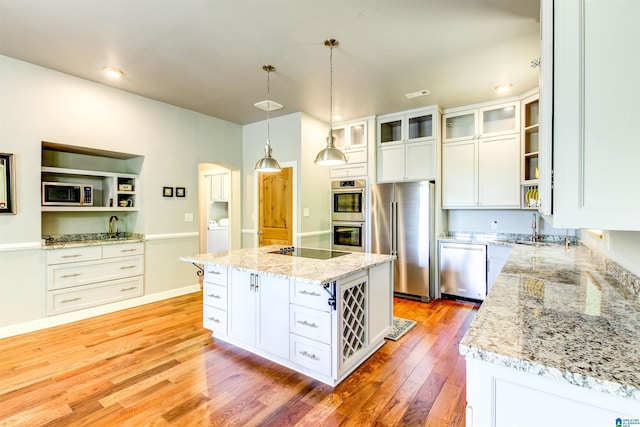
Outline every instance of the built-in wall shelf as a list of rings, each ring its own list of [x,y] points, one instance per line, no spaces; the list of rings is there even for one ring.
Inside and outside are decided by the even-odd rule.
[[[42,212],[81,212],[137,211],[139,204],[137,197],[137,175],[133,174],[74,169],[46,166],[42,166],[41,171],[42,182],[60,182],[78,184],[91,185],[93,189],[93,206],[41,206]]]

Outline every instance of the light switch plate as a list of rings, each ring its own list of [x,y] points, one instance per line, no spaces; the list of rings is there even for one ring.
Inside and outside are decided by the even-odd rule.
[[[184,221],[187,222],[193,222],[193,213],[185,213],[184,217]]]
[[[309,217],[310,213],[309,212],[309,208],[303,208],[303,217]]]

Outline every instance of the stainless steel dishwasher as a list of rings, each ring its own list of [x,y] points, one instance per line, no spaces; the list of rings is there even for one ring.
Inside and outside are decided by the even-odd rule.
[[[486,245],[461,243],[440,242],[440,277],[441,293],[444,297],[448,296],[459,297],[466,299],[483,301],[487,292],[487,250]]]

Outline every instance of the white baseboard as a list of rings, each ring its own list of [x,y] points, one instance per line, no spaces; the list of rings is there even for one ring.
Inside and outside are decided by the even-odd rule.
[[[5,338],[52,327],[61,325],[109,313],[143,305],[179,296],[200,291],[200,285],[196,284],[152,294],[104,305],[48,317],[0,328],[0,338]]]

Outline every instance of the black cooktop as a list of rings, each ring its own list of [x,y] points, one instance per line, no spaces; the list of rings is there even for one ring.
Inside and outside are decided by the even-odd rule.
[[[319,259],[323,260],[335,258],[340,256],[349,254],[349,252],[330,250],[319,249],[305,248],[287,247],[283,247],[278,250],[268,252],[270,253],[286,255],[305,258]]]

